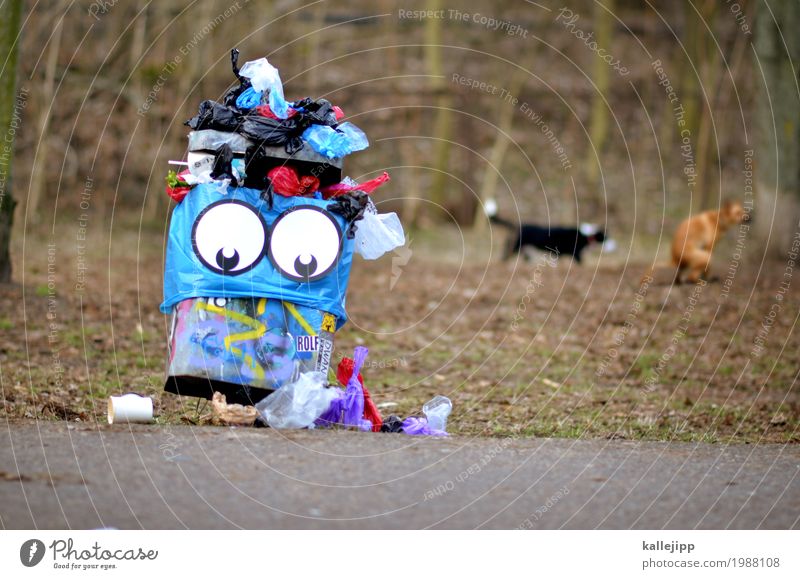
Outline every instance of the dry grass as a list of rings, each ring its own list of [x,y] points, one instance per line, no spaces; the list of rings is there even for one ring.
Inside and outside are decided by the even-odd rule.
[[[785,296],[761,352],[754,352],[754,342],[773,303],[785,264],[765,264],[757,280],[758,267],[742,263],[727,298],[720,282],[705,287],[652,285],[637,303],[636,294],[644,264],[625,264],[622,255],[576,267],[568,259],[551,268],[538,260],[506,264],[487,260],[487,251],[478,239],[460,245],[459,238],[416,234],[410,263],[396,268],[400,273],[393,286],[392,257],[376,262],[356,261],[347,299],[351,322],[337,336],[337,359],[362,342],[371,349],[364,376],[376,402],[397,404],[389,411],[402,415],[419,412],[422,403],[437,393],[450,396],[455,404],[448,430],[463,435],[587,437],[724,442],[800,442],[797,384],[799,338],[795,326],[800,299],[795,283]],[[111,237],[95,228],[87,261],[87,290],[80,296],[74,290],[77,272],[74,225],[67,221],[56,229],[55,303],[48,288],[47,235],[28,235],[23,253],[21,236],[16,236],[17,284],[0,288],[2,305],[0,349],[3,413],[9,417],[103,422],[106,397],[129,390],[154,396],[160,423],[203,422],[210,416],[210,407],[162,392],[167,323],[157,309],[161,296],[162,228],[115,227]],[[725,275],[726,260],[724,246],[716,257],[718,274]],[[689,312],[693,292],[698,297],[686,323],[680,322]],[[55,342],[50,341],[50,322],[56,323]]]

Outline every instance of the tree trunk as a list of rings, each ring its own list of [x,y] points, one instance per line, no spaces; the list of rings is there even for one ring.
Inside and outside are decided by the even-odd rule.
[[[6,63],[0,70],[0,123],[3,133],[3,141],[0,145],[0,282],[10,282],[11,276],[10,241],[14,210],[16,203],[12,195],[12,173],[14,146],[13,141],[16,130],[11,123],[18,123],[18,116],[21,112],[16,96],[16,82],[21,12],[22,14],[22,0],[8,0],[2,5],[3,16],[0,20],[0,62]]]
[[[800,214],[800,96],[797,89],[797,73],[791,64],[800,62],[800,38],[794,33],[800,26],[800,5],[794,0],[771,0],[768,8],[765,2],[758,2],[755,29],[755,76],[762,87],[756,99],[755,147],[756,189],[754,226],[760,237],[769,240],[770,249],[785,256],[797,231]]]
[[[412,230],[418,226],[420,208],[422,197],[422,193],[419,186],[420,155],[416,145],[420,135],[421,111],[418,107],[407,107],[405,113],[407,132],[400,141],[399,146],[403,167],[403,195],[402,216],[408,230]]]
[[[26,217],[30,222],[39,223],[39,205],[45,186],[45,180],[48,166],[49,140],[48,135],[52,108],[55,104],[54,100],[56,71],[58,63],[65,14],[56,14],[55,28],[51,37],[48,49],[44,78],[40,95],[41,107],[38,125],[39,145],[32,171],[30,193],[27,204]]]
[[[443,73],[441,42],[442,20],[438,18],[427,18],[425,22],[425,57],[427,72],[429,76],[429,84],[433,94],[436,94],[436,119],[434,125],[433,140],[433,168],[434,172],[429,197],[432,201],[441,205],[445,205],[447,196],[445,191],[448,176],[450,149],[450,138],[452,127],[452,117],[450,93],[446,89]],[[441,8],[441,0],[428,0],[426,10],[436,11]]]
[[[496,198],[497,186],[502,167],[502,163],[511,140],[510,133],[514,118],[514,113],[518,110],[518,106],[504,100],[500,104],[500,112],[497,124],[496,137],[484,173],[479,194],[479,202],[474,213],[473,224],[474,230],[483,231],[487,228],[487,219],[482,206],[487,200]],[[529,73],[523,69],[517,69],[512,78],[508,90],[509,94],[518,97],[521,88]]]
[[[607,137],[610,113],[607,101],[609,95],[611,68],[605,61],[597,56],[594,60],[593,79],[596,88],[592,95],[592,101],[589,133],[592,146],[589,150],[589,159],[587,159],[587,180],[592,191],[597,191],[600,195],[599,178],[601,167],[601,157]],[[602,0],[594,4],[594,22],[597,33],[597,45],[608,50],[612,44],[614,0]]]

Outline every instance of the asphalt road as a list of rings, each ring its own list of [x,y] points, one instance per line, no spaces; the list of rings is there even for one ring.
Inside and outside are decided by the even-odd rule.
[[[205,427],[105,426],[42,422],[12,422],[0,431],[0,525],[4,528],[359,528],[704,528],[800,528],[800,447],[771,445],[719,445],[609,441],[466,439],[428,439],[388,434]]]

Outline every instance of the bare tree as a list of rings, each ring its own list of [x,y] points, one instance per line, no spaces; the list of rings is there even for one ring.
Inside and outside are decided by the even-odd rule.
[[[598,157],[602,154],[607,139],[610,113],[607,101],[609,94],[611,69],[605,61],[598,57],[594,59],[593,78],[596,89],[592,97],[590,124],[589,132],[593,148],[590,153],[591,158],[587,159],[587,177],[591,190],[599,190],[600,159],[594,159],[595,151]],[[594,19],[598,46],[608,47],[612,44],[614,0],[599,0],[595,3],[594,12]]]
[[[486,228],[487,221],[481,205],[488,200],[496,197],[498,179],[501,173],[502,164],[511,141],[510,134],[514,118],[514,113],[519,108],[509,103],[504,102],[501,107],[497,122],[495,141],[489,155],[489,159],[484,172],[479,192],[480,198],[474,216],[473,225],[476,230],[480,231]],[[523,68],[516,70],[511,80],[508,91],[512,95],[518,95],[520,90],[530,73]]]
[[[800,24],[800,5],[794,0],[770,0],[769,5],[759,1],[757,8],[755,39],[755,74],[763,74],[763,86],[756,100],[757,129],[755,154],[757,191],[755,224],[763,237],[769,236],[771,247],[779,253],[785,253],[791,244],[793,233],[797,231],[800,214],[800,97],[795,63],[800,62],[800,42],[794,34]]]
[[[44,77],[40,93],[40,106],[37,132],[39,145],[31,177],[31,186],[27,204],[27,219],[35,223],[39,221],[39,205],[45,185],[48,164],[47,163],[49,151],[49,128],[51,117],[51,112],[54,105],[55,81],[63,29],[63,23],[66,16],[62,11],[57,9],[54,13],[55,22],[52,34],[49,40]],[[62,8],[58,4],[56,8]]]
[[[433,134],[434,141],[433,160],[434,173],[430,191],[430,200],[443,205],[446,200],[445,190],[447,181],[447,173],[451,146],[449,142],[452,128],[452,122],[451,99],[446,87],[443,74],[442,53],[442,20],[438,18],[428,18],[425,22],[425,57],[430,89],[436,95],[436,117]],[[429,0],[426,7],[430,11],[435,12],[441,9],[441,0]]]
[[[11,126],[16,110],[16,77],[20,31],[20,22],[22,10],[22,0],[7,0],[0,5],[4,16],[0,20],[0,58],[4,64],[0,68],[0,121],[2,125],[4,137],[2,147],[0,167],[0,282],[8,282],[11,278],[10,240],[15,203],[12,195],[13,137]]]

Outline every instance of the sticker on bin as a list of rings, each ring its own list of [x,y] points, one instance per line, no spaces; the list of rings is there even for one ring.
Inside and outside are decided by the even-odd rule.
[[[318,349],[318,336],[314,335],[302,335],[296,337],[296,350],[299,352],[316,352]]]

